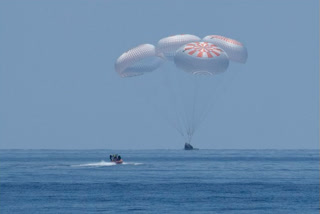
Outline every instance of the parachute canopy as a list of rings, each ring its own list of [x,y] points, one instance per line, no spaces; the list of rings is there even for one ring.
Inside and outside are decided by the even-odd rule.
[[[116,72],[122,77],[129,77],[138,76],[143,74],[147,72],[150,72],[160,67],[164,61],[160,54],[156,55],[156,47],[150,44],[143,44],[131,49],[124,53],[116,60],[115,67]]]
[[[213,44],[206,42],[192,42],[194,43],[189,43],[178,49],[175,55],[174,60],[176,66],[182,69],[187,72],[194,74],[217,74],[226,71],[229,64],[228,56],[226,54],[222,49]]]
[[[163,53],[163,54],[167,59],[172,60],[177,50],[182,46],[188,43],[200,41],[202,40],[198,37],[194,35],[186,34],[178,34],[180,35],[175,35],[163,38],[160,40],[159,41],[157,47],[157,52],[159,53]]]
[[[213,44],[216,45],[224,50],[227,54],[230,60],[237,62],[244,63],[246,62],[248,55],[246,47],[243,46],[243,44],[235,40],[225,37],[217,35],[210,35],[203,38],[204,43],[205,42],[208,42]]]

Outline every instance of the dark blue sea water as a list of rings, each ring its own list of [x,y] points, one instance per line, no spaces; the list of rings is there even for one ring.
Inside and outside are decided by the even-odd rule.
[[[121,151],[103,150],[0,150],[0,213],[140,213],[274,213],[319,213],[319,152],[315,150],[203,150],[195,151],[173,150],[125,150]],[[108,155],[115,152],[121,154],[124,160],[124,165],[114,165],[108,162]]]

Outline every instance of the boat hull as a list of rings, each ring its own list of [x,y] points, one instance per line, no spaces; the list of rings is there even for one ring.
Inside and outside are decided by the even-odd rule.
[[[118,164],[122,164],[123,162],[123,160],[118,160],[120,161],[110,161],[115,163]]]

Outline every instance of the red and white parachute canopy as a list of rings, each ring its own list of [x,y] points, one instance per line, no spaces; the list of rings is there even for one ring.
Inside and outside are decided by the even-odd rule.
[[[163,57],[160,57],[159,54],[156,54],[156,47],[150,44],[143,44],[131,49],[124,53],[116,60],[115,67],[116,72],[122,77],[129,77],[138,76],[143,74],[147,72],[150,72],[159,68],[162,64],[164,62]]]
[[[158,41],[157,50],[158,53],[162,53],[167,59],[172,60],[177,50],[182,46],[188,43],[200,41],[202,40],[198,37],[194,35],[186,34],[178,34],[180,35],[175,35],[163,38],[162,39]]]
[[[223,49],[227,54],[230,60],[242,63],[245,63],[247,59],[248,55],[246,47],[243,46],[243,44],[235,40],[225,37],[217,35],[210,35],[203,38],[204,43],[205,42],[209,42]]]
[[[174,61],[177,67],[182,69],[187,72],[194,74],[217,74],[226,71],[229,64],[229,60],[227,54],[220,48],[213,44],[206,42],[192,42],[194,43],[189,43],[183,46],[179,49],[177,51],[174,58]]]

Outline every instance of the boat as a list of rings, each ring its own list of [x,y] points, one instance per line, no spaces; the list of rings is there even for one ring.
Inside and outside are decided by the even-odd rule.
[[[123,160],[121,159],[117,161],[111,161],[114,162],[117,164],[122,164],[123,162]]]
[[[111,154],[110,157],[110,161],[115,163],[118,164],[122,164],[123,162],[123,161],[120,155],[116,154]]]

